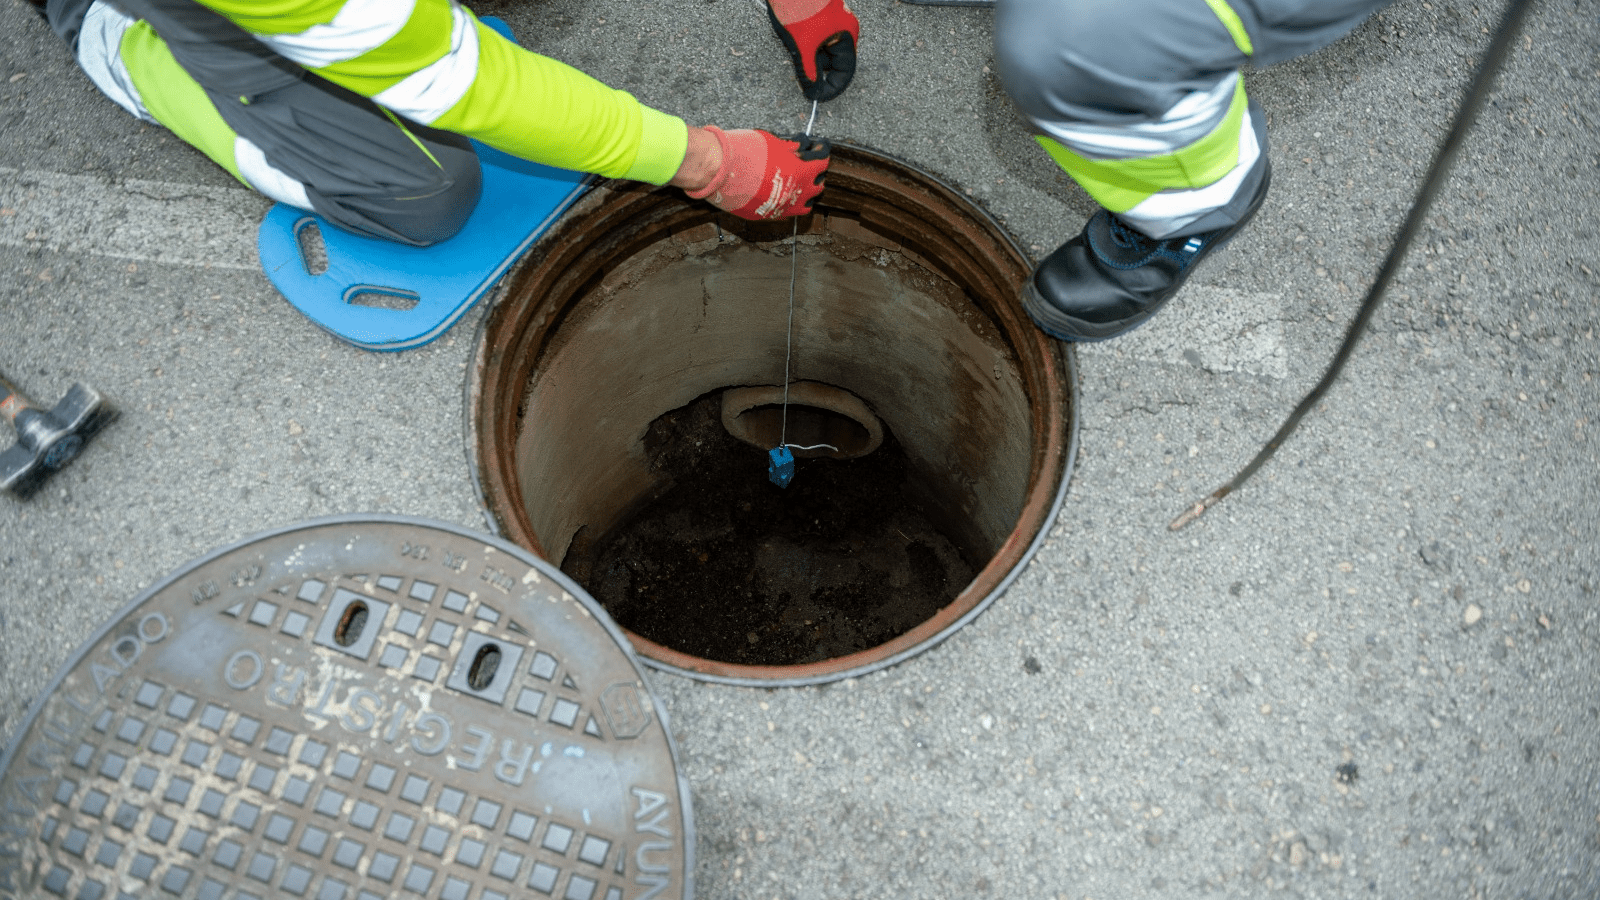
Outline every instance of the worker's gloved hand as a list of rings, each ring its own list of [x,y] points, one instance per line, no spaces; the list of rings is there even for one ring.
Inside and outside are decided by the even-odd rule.
[[[695,199],[706,199],[719,208],[745,219],[764,220],[807,214],[815,197],[821,192],[831,150],[828,140],[803,135],[779,136],[761,130],[747,129],[728,131],[709,125],[704,129],[713,134],[721,148],[722,163],[707,187],[687,193]]]
[[[851,82],[855,69],[857,44],[859,40],[859,21],[842,0],[768,0],[769,15],[776,34],[789,52],[806,100],[828,101],[842,93]]]

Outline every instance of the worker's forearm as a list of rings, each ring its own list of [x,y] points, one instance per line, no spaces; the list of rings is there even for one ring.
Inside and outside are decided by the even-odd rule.
[[[681,120],[646,107],[624,91],[616,90],[564,63],[523,50],[480,25],[479,72],[472,86],[459,102],[431,124],[469,136],[514,155],[559,167],[662,184],[674,177],[685,158],[687,130]]]

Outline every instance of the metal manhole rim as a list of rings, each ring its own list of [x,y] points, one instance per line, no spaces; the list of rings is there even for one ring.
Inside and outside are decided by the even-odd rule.
[[[917,628],[877,646],[814,663],[779,665],[737,664],[702,658],[658,644],[623,628],[644,667],[703,682],[744,687],[785,687],[817,685],[872,674],[938,646],[989,608],[1021,576],[1051,532],[1064,505],[1079,448],[1081,424],[1076,413],[1078,376],[1075,346],[1048,338],[1027,320],[1018,303],[1014,311],[1023,317],[1024,333],[1045,345],[1044,354],[1059,359],[1059,394],[1067,410],[1059,431],[1045,427],[1046,445],[1058,443],[1059,466],[1040,468],[1036,480],[1056,480],[1055,489],[1044,509],[1026,502],[1010,537],[1020,537],[1025,519],[1032,519],[1033,533],[1025,548],[1015,554],[996,578],[988,574],[998,559],[1008,554],[1009,538],[977,572],[973,583],[990,580],[983,596],[954,619],[885,656],[883,649],[904,639]],[[549,233],[536,242],[497,287],[477,326],[463,394],[463,439],[473,488],[486,522],[495,535],[506,540],[508,533],[490,497],[492,462],[482,458],[482,393],[491,364],[491,329],[499,324],[498,314],[527,265],[541,265],[540,247],[552,238]],[[922,183],[913,186],[970,219],[1028,269],[1034,264],[1030,256],[999,220],[950,181],[896,155],[850,141],[835,141],[835,148],[859,154],[863,165],[901,169]],[[711,671],[691,664],[702,663],[720,671]],[[688,661],[688,665],[674,663],[672,658]],[[866,184],[872,175],[859,175]],[[951,603],[960,602],[964,589]]]

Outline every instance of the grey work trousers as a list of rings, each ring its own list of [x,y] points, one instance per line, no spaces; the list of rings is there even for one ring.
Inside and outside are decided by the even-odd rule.
[[[1081,0],[997,0],[995,30],[996,57],[1005,87],[1021,111],[1050,139],[1068,152],[1051,154],[1101,202],[1153,237],[1199,234],[1236,223],[1267,167],[1266,133],[1260,110],[1244,102],[1239,70],[1247,62],[1259,67],[1291,59],[1331,43],[1393,0]],[[1233,169],[1205,183],[1150,174],[1149,160],[1203,151],[1214,154],[1238,149]],[[1137,190],[1121,188],[1119,169],[1136,170],[1150,182],[1141,200]]]

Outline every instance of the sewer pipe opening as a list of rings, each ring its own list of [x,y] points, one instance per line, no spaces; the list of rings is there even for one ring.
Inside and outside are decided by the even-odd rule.
[[[483,325],[468,394],[469,437],[478,488],[501,534],[563,567],[614,616],[649,664],[703,680],[768,685],[817,683],[872,672],[933,646],[977,615],[1005,589],[1037,546],[1060,506],[1077,442],[1072,352],[1035,329],[1015,296],[1031,267],[1013,241],[988,216],[926,172],[872,151],[836,144],[826,190],[800,224],[743,222],[671,190],[606,182],[578,201],[517,266]],[[789,443],[807,446],[788,490],[767,483],[763,448],[776,422],[772,390],[781,391],[789,356]],[[792,352],[786,347],[792,253],[796,254]]]
[[[730,435],[764,452],[783,443],[791,447],[796,458],[821,457],[851,459],[867,455],[883,443],[882,423],[860,398],[845,390],[815,382],[799,382],[788,385],[731,388],[721,393],[721,425]]]

